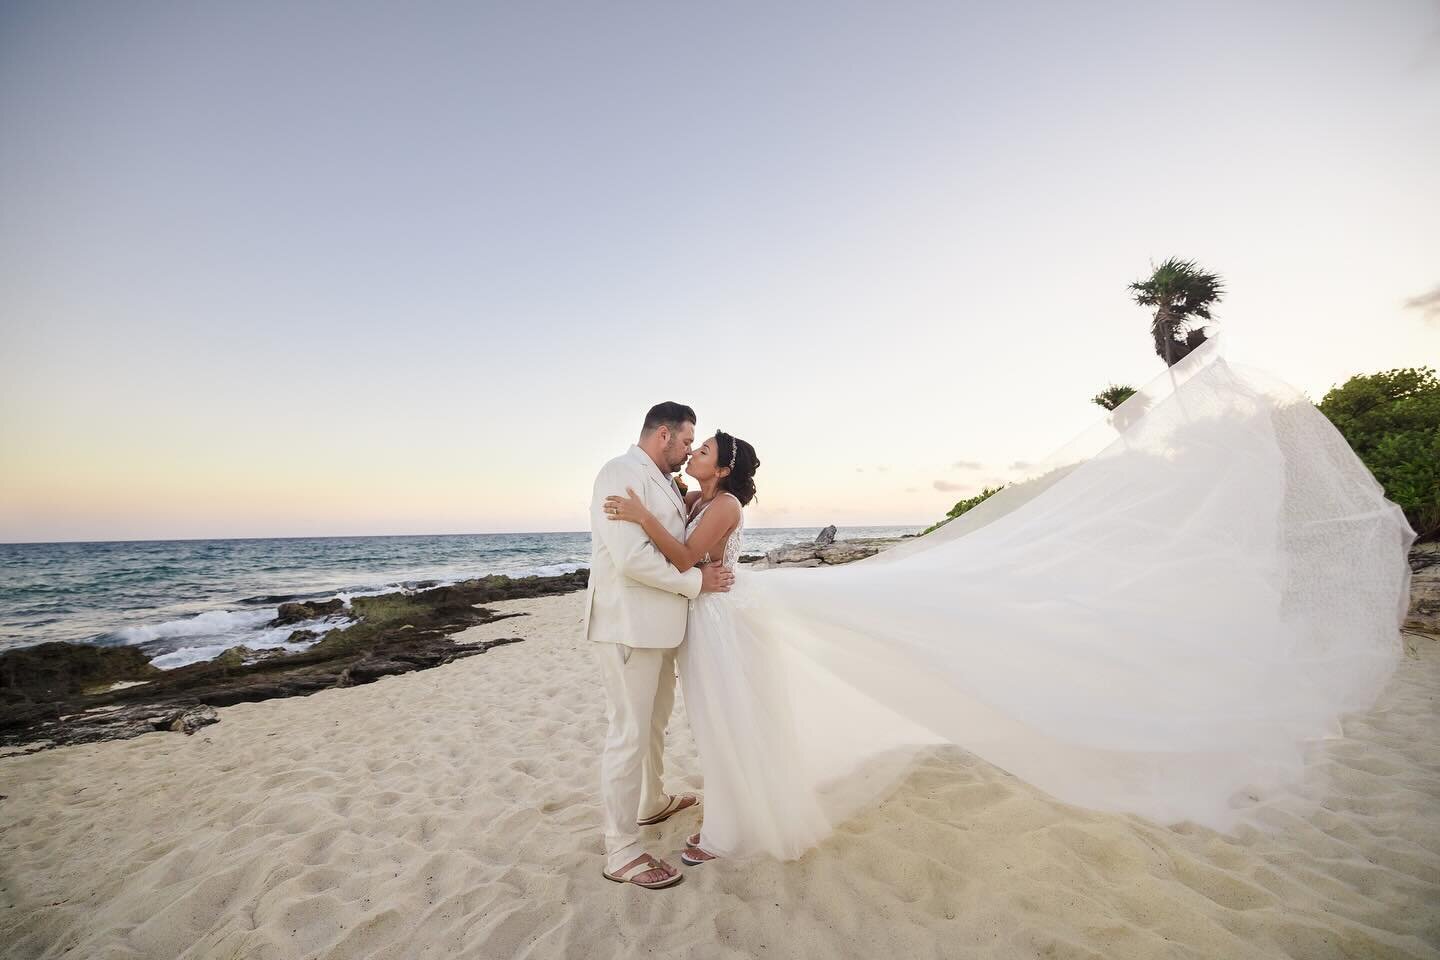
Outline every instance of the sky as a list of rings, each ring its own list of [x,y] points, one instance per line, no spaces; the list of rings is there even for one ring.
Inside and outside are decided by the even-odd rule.
[[[1355,374],[1440,361],[1440,3],[1429,2],[1051,3],[22,3],[0,5],[0,542],[584,530],[591,482],[600,465],[633,442],[649,405],[674,399],[696,408],[701,438],[718,427],[753,442],[762,461],[749,526],[926,524],[1021,461],[1038,460],[1103,415],[1088,399],[1109,383],[1142,383],[1163,370],[1125,286],[1171,255],[1194,259],[1227,281],[1217,313],[1232,357],[1264,368],[1315,398]]]

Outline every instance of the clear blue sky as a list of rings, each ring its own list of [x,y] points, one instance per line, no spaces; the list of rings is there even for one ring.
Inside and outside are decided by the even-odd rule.
[[[962,494],[1057,446],[1099,413],[1086,399],[1110,381],[1143,381],[1160,370],[1125,285],[1171,254],[1197,258],[1230,282],[1219,314],[1247,358],[1317,396],[1354,373],[1440,361],[1440,321],[1404,304],[1440,283],[1440,5],[1417,2],[1283,3],[364,4],[7,3],[0,10],[0,541],[580,529],[593,471],[632,440],[645,407],[662,398],[693,403],[703,434],[719,426],[754,441],[763,461],[751,524],[929,522]]]

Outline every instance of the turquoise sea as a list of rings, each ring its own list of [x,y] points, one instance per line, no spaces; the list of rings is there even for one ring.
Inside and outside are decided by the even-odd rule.
[[[0,651],[52,641],[138,646],[162,669],[213,658],[231,646],[301,649],[306,645],[285,643],[293,630],[306,629],[321,633],[350,623],[345,617],[267,629],[281,601],[353,597],[448,583],[486,574],[553,575],[589,566],[589,532],[408,536],[95,542],[85,543],[0,544]],[[813,540],[820,528],[746,529],[744,551],[757,554],[784,544]],[[915,527],[841,527],[840,537],[892,536],[918,531]]]

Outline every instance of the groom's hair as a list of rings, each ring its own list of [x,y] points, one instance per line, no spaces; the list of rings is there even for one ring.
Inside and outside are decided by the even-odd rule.
[[[674,402],[664,402],[655,405],[647,412],[642,429],[641,436],[647,436],[662,425],[668,427],[672,433],[677,433],[683,423],[697,423],[696,416],[691,407]]]

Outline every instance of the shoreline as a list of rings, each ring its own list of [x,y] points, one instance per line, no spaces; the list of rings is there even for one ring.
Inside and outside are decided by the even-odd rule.
[[[310,695],[318,691],[372,682],[383,676],[441,666],[456,658],[487,652],[488,647],[453,651],[443,641],[470,625],[498,618],[486,605],[518,597],[558,594],[586,589],[587,567],[554,576],[511,577],[499,575],[451,583],[416,581],[411,589],[319,601],[314,595],[270,595],[247,599],[278,604],[275,618],[263,625],[287,639],[257,647],[237,643],[212,658],[163,669],[137,645],[50,642],[0,652],[0,753],[31,752],[79,743],[130,738],[161,731],[192,733],[220,719],[213,709],[241,702]],[[901,537],[791,545],[770,551],[756,567],[786,564],[850,563],[901,541]]]
[[[451,584],[493,575],[516,577],[557,575],[589,567],[590,537],[584,532],[469,535],[251,539],[0,545],[0,579],[8,584],[0,610],[0,653],[51,642],[138,646],[164,669],[213,658],[230,646],[277,647],[289,632],[265,633],[266,611],[282,602],[365,596]],[[814,537],[815,530],[772,528],[752,531],[746,540],[755,552]],[[847,536],[889,535],[893,527],[845,531]]]
[[[348,615],[355,621],[326,632],[300,651],[232,647],[216,658],[161,671],[134,647],[101,647],[86,644],[52,643],[0,653],[0,748],[30,752],[96,741],[135,738],[158,730],[191,733],[220,719],[214,709],[238,703],[281,699],[371,683],[382,677],[441,666],[456,659],[480,654],[513,638],[458,648],[449,638],[473,625],[506,618],[489,608],[498,601],[583,591],[589,572],[579,571],[553,577],[491,577],[423,590],[354,598]],[[339,615],[340,600],[330,602],[281,604],[274,625],[309,623],[317,616]]]
[[[0,653],[0,756],[30,753],[81,743],[131,738],[154,732],[193,732],[220,720],[215,709],[241,702],[280,699],[370,683],[385,676],[438,667],[460,658],[487,652],[492,645],[457,649],[451,640],[472,625],[504,618],[491,609],[496,603],[515,598],[564,594],[585,589],[588,569],[550,577],[490,577],[416,590],[354,597],[343,610],[340,601],[282,601],[273,624],[294,626],[289,639],[301,638],[302,649],[232,647],[216,658],[166,670],[157,669],[136,647],[101,647],[89,644],[51,643]],[[753,571],[781,567],[813,567],[853,562],[910,539],[905,537],[834,540],[823,534],[815,542],[794,544],[741,558]],[[1440,638],[1440,543],[1415,545],[1408,558],[1412,569],[1411,606],[1403,630],[1418,637]],[[345,619],[321,635],[304,628],[325,617]]]

